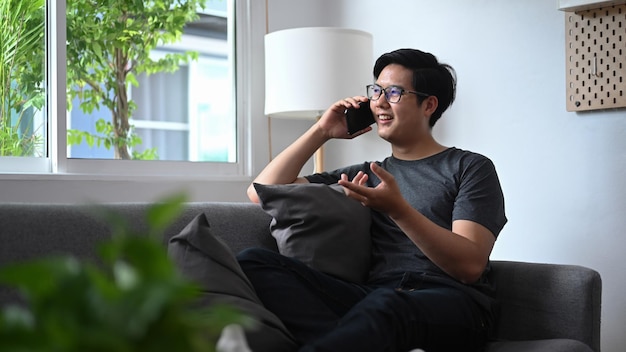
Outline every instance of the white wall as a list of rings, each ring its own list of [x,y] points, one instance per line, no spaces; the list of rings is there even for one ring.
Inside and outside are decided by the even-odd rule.
[[[453,0],[422,1],[328,0],[269,0],[269,31],[302,26],[341,26],[366,30],[374,35],[374,56],[402,47],[414,47],[433,53],[456,68],[459,79],[457,101],[435,128],[435,133],[442,143],[483,153],[495,161],[504,189],[509,221],[496,244],[492,258],[582,265],[597,269],[603,277],[602,350],[608,352],[623,351],[626,344],[626,300],[622,297],[626,289],[624,251],[626,247],[626,186],[626,109],[574,114],[565,110],[565,54],[564,13],[557,10],[556,1],[536,0],[512,1],[490,0],[475,1]],[[389,148],[372,133],[353,141],[329,143],[326,148],[326,167],[330,169],[350,163],[381,158],[389,154]],[[308,124],[290,122],[294,139]]]

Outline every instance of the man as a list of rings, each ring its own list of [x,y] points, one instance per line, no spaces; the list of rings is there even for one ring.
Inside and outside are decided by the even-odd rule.
[[[367,87],[367,95],[343,99],[330,106],[317,123],[267,165],[254,182],[263,184],[314,183],[339,184],[344,187],[346,194],[372,209],[372,266],[366,285],[349,283],[313,270],[292,259],[265,250],[246,250],[237,259],[266,307],[279,317],[302,345],[301,351],[407,351],[418,347],[427,351],[479,351],[485,346],[494,317],[493,302],[485,276],[489,269],[489,256],[498,235],[506,222],[502,191],[494,166],[489,159],[479,154],[441,145],[432,136],[432,127],[454,100],[456,83],[454,71],[450,66],[438,62],[434,55],[414,49],[402,49],[381,55],[373,69],[375,82]],[[365,163],[305,177],[298,177],[304,164],[321,145],[333,138],[349,139],[370,131],[371,126],[354,135],[348,135],[343,111],[368,100],[376,120],[378,135],[391,144],[391,156],[380,162]],[[252,184],[247,194],[253,202],[260,202]]]

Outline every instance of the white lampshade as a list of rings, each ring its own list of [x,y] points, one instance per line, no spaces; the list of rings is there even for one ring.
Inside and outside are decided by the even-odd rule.
[[[372,35],[366,32],[352,29],[324,27],[307,27],[276,31],[265,35],[265,114],[277,117],[302,118],[317,118],[333,103],[343,98],[358,95],[366,95],[366,85],[372,83],[372,68],[373,60]]]

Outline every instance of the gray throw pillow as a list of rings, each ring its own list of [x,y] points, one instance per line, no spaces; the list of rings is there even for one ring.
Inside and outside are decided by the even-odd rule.
[[[214,304],[226,304],[236,308],[258,321],[257,328],[245,332],[249,344],[254,351],[266,351],[289,352],[298,349],[294,339],[278,317],[264,307],[251,284],[239,265],[234,255],[226,244],[219,238],[211,233],[210,227],[205,214],[200,214],[195,218],[178,234],[172,237],[168,244],[168,254],[183,275],[199,285],[201,290],[197,303],[202,306]]]
[[[316,269],[351,282],[360,283],[365,281],[370,268],[371,248],[370,230],[371,220],[370,210],[359,202],[346,196],[341,186],[337,185],[313,184],[264,185],[255,183],[254,186],[259,197],[262,208],[273,218],[270,225],[271,234],[276,239],[280,254],[295,258]]]

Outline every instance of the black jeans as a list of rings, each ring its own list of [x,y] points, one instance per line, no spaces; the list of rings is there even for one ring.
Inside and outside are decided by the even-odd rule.
[[[301,351],[407,351],[420,347],[428,352],[447,351],[480,351],[485,345],[487,338],[484,313],[468,295],[457,289],[443,285],[416,283],[412,274],[408,273],[376,285],[361,285],[347,282],[312,269],[301,262],[264,249],[249,249],[240,253],[237,257],[241,267],[254,286],[260,299],[268,309],[278,316],[301,344]]]

